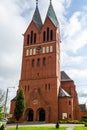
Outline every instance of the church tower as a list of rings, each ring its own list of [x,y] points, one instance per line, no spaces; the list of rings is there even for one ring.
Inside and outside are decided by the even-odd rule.
[[[26,105],[24,116],[22,117],[21,121],[36,122],[42,121],[48,123],[52,122],[56,122],[58,119],[58,99],[60,83],[60,32],[59,25],[51,0],[50,1],[49,7],[47,13],[44,23],[43,25],[42,22],[38,7],[38,0],[36,0],[36,7],[32,20],[24,34],[24,38],[23,53],[22,61],[21,78],[20,77],[18,92],[22,86],[24,90]],[[11,103],[12,106],[12,102],[15,102],[13,100]],[[11,111],[13,114],[13,109]]]

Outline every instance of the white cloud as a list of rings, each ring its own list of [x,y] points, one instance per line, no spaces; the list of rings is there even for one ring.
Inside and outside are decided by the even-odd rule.
[[[86,58],[84,56],[84,58],[81,56],[76,56],[70,55],[63,51],[61,51],[61,59],[60,57],[61,61],[61,64],[62,66],[66,66],[67,68],[71,66],[76,66],[82,64],[84,61],[85,63]]]
[[[80,12],[74,12],[74,13],[67,23],[66,23],[63,34],[64,34],[63,37],[64,43],[63,43],[64,45],[63,46],[66,51],[69,50],[73,52],[77,52],[77,50],[83,47],[87,44],[87,25],[86,27],[87,16],[86,12],[82,12],[78,11]]]

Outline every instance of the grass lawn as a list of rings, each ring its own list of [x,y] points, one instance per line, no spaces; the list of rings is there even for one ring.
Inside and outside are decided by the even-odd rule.
[[[66,127],[61,127],[58,129],[57,129],[54,127],[19,127],[18,130],[66,130]],[[9,128],[6,130],[16,130],[16,128]]]
[[[87,127],[81,126],[77,126],[73,129],[76,130],[87,130]]]

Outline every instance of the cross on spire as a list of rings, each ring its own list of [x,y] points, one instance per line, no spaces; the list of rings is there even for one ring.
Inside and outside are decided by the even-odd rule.
[[[36,0],[36,7],[38,7],[38,0]]]

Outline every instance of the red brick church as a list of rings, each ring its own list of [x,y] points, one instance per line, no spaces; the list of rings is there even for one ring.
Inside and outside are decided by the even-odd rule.
[[[26,102],[26,106],[24,114],[20,121],[21,122],[27,122],[25,121],[32,122],[47,122],[45,123],[57,122],[57,120],[67,119],[68,120],[79,120],[81,117],[80,106],[79,108],[78,98],[75,85],[74,86],[74,82],[64,71],[60,72],[60,32],[59,23],[56,16],[52,3],[52,1],[50,0],[50,3],[46,17],[43,25],[38,7],[38,1],[36,0],[36,8],[31,22],[25,32],[24,34],[23,55],[22,60],[21,79],[20,77],[18,92],[22,86],[23,90],[24,89],[25,98]],[[14,109],[16,100],[16,98],[15,98],[11,101],[11,105],[10,112],[13,116],[12,116],[11,120],[14,121]]]

